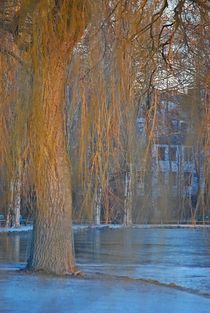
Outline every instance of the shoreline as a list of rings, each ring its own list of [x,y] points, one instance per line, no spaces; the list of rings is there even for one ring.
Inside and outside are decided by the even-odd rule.
[[[106,228],[112,229],[116,229],[131,228],[136,229],[134,228],[143,229],[210,229],[210,224],[195,224],[197,225],[189,224],[135,224],[127,226],[128,225],[116,224],[103,224],[99,225],[87,224],[73,224],[73,229],[74,231],[86,229],[108,229]],[[12,233],[27,232],[32,231],[33,227],[33,225],[28,225],[26,226],[14,227],[12,228],[0,227],[0,234],[3,233]]]

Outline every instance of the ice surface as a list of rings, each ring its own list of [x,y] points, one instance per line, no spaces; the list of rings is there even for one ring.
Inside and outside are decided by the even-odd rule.
[[[173,313],[209,313],[210,299],[203,297],[163,287],[159,287],[147,284],[133,282],[120,280],[88,278],[84,279],[58,278],[47,277],[14,273],[5,273],[0,275],[0,295],[1,313],[70,313],[150,313],[157,312],[164,313],[168,312]]]
[[[70,312],[81,313],[85,312],[138,313],[168,312],[185,313],[210,313],[210,229],[190,229],[135,227],[130,228],[116,227],[109,228],[105,227],[98,228],[85,226],[75,228],[75,238],[76,258],[79,269],[87,273],[87,277],[74,279],[68,278],[56,278],[31,274],[21,274],[16,270],[24,267],[29,253],[31,232],[6,234],[0,234],[0,313],[39,313]]]

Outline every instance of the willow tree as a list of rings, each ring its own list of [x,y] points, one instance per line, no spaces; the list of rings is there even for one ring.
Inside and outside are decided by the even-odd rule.
[[[110,170],[113,166],[115,157],[120,157],[132,166],[134,150],[133,138],[136,109],[135,103],[136,95],[143,97],[144,93],[154,81],[153,73],[157,70],[158,64],[157,60],[161,50],[169,69],[172,56],[172,52],[176,31],[190,26],[190,22],[183,20],[183,12],[187,14],[191,5],[191,1],[180,1],[172,5],[174,10],[169,10],[173,17],[169,18],[170,23],[162,17],[168,6],[168,1],[128,1],[124,0],[116,1],[98,1],[72,0],[48,1],[40,0],[37,4],[35,0],[33,9],[30,13],[32,17],[32,46],[28,49],[32,64],[33,80],[32,115],[30,123],[30,146],[33,178],[37,195],[37,209],[35,215],[35,220],[31,256],[27,267],[37,270],[43,270],[61,274],[75,271],[73,244],[70,224],[72,203],[71,194],[71,166],[68,155],[64,125],[64,111],[66,75],[68,66],[74,52],[85,35],[89,32],[90,38],[90,60],[92,65],[88,81],[81,80],[74,88],[80,87],[82,102],[81,110],[80,141],[81,157],[89,158],[90,147],[92,151],[90,165],[90,170],[93,180],[97,180],[96,188],[106,189]],[[102,31],[101,39],[109,37],[111,43],[109,68],[113,67],[107,75],[103,49],[98,49],[98,41],[93,39]],[[141,80],[148,76],[146,86],[141,87],[135,92],[136,77],[139,73],[139,63]],[[85,186],[90,197],[94,197],[92,191]],[[26,3],[22,16],[30,5]],[[204,1],[198,1],[198,6],[204,6]],[[128,204],[127,216],[132,215]],[[107,40],[102,47],[107,50]],[[130,218],[124,221],[130,224]],[[85,169],[80,166],[80,173]]]
[[[38,208],[35,213],[35,219],[31,254],[28,263],[28,268],[38,270],[42,270],[59,274],[70,273],[75,273],[75,265],[73,244],[73,240],[71,230],[71,215],[72,205],[70,163],[68,158],[64,126],[64,90],[67,68],[73,52],[74,47],[83,34],[86,25],[87,11],[86,9],[87,1],[67,1],[39,1],[32,16],[33,34],[32,58],[33,76],[33,96],[32,114],[30,126],[30,141],[33,175],[37,197],[37,204]]]
[[[28,268],[34,270],[41,270],[58,274],[71,273],[75,272],[75,266],[73,240],[71,230],[71,212],[72,206],[70,164],[67,152],[64,124],[64,90],[67,68],[72,56],[73,50],[83,34],[86,26],[88,16],[87,11],[88,1],[65,1],[51,1],[3,0],[0,5],[0,30],[6,34],[1,49],[2,57],[14,59],[22,65],[22,71],[25,67],[30,75],[25,77],[28,81],[32,76],[31,87],[31,101],[26,109],[28,114],[24,121],[19,120],[19,127],[23,121],[28,127],[28,137],[30,156],[30,171],[37,197],[37,210],[35,210],[35,219],[31,252],[28,262]],[[19,141],[19,148],[13,151],[18,157],[21,145]],[[17,106],[19,117],[23,107]],[[24,93],[27,89],[26,85],[21,87]],[[19,77],[16,77],[18,83],[20,83]]]
[[[98,41],[90,40],[91,48],[91,57],[90,80],[85,82],[81,79],[78,87],[75,83],[74,88],[80,91],[81,106],[80,145],[81,158],[86,163],[91,148],[93,152],[91,156],[90,169],[87,174],[91,173],[93,178],[97,178],[99,185],[106,187],[108,175],[114,159],[119,156],[131,164],[133,159],[128,149],[133,148],[132,139],[133,126],[130,121],[135,119],[135,112],[134,89],[136,73],[135,68],[140,67],[140,83],[139,94],[143,95],[148,86],[144,86],[145,82],[144,77],[150,77],[146,80],[150,85],[155,69],[151,71],[149,59],[156,61],[158,51],[163,48],[169,52],[165,59],[170,55],[170,48],[177,28],[182,28],[181,20],[182,10],[185,4],[192,1],[179,1],[174,7],[175,20],[171,23],[162,25],[160,21],[163,14],[168,5],[168,1],[150,1],[104,0],[98,1],[78,0],[31,0],[4,0],[0,5],[0,23],[12,36],[10,45],[17,45],[20,52],[18,56],[10,53],[11,57],[15,57],[22,63],[22,58],[32,76],[32,95],[29,107],[30,119],[28,120],[29,132],[30,167],[37,198],[37,207],[35,213],[33,237],[30,257],[28,263],[28,268],[32,270],[39,270],[59,274],[72,273],[76,272],[71,224],[72,216],[71,166],[67,148],[67,141],[65,129],[65,93],[66,77],[71,59],[85,35],[89,33],[91,38],[97,38],[97,34],[102,30],[103,38],[109,37],[112,47],[105,42],[104,48],[109,49],[112,56],[111,69],[107,85],[107,76],[101,68],[104,52],[97,50]],[[124,124],[128,133],[124,137],[122,129]],[[165,29],[169,30],[169,36],[165,42]],[[78,166],[81,172],[87,168]],[[79,72],[75,70],[75,81]],[[5,8],[2,19],[1,10]],[[91,189],[87,189],[91,198]],[[198,1],[202,6],[204,1]],[[109,31],[105,31],[107,24]]]

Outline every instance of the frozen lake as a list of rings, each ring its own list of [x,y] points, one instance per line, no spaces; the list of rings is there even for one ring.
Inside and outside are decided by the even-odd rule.
[[[76,258],[79,269],[88,275],[84,278],[54,278],[47,276],[20,273],[16,270],[24,267],[29,253],[31,233],[0,234],[0,313],[43,313],[72,312],[79,313],[88,312],[150,313],[154,312],[210,313],[210,228],[202,229],[182,229],[141,228],[132,228],[105,228],[97,229],[93,228],[76,230],[75,235]]]

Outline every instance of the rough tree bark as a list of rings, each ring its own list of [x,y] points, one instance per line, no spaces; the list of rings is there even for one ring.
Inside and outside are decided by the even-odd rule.
[[[38,83],[39,88],[35,90],[35,99],[33,109],[33,116],[31,124],[31,141],[33,172],[37,194],[38,208],[35,213],[35,219],[31,252],[28,262],[28,268],[34,270],[41,270],[47,272],[58,274],[74,273],[76,269],[74,257],[73,240],[73,236],[71,230],[72,199],[70,167],[65,140],[63,107],[64,97],[64,85],[65,70],[53,61],[48,64],[47,76],[43,81]]]

